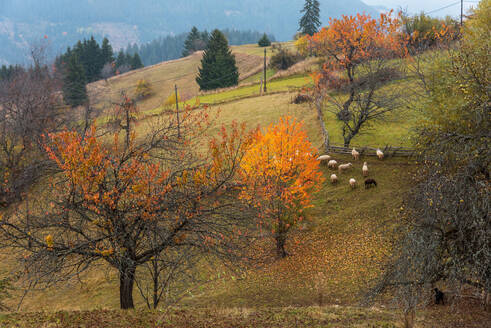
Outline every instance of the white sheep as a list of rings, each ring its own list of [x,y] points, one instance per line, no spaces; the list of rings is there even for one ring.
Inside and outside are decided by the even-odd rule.
[[[332,174],[330,178],[332,184],[336,184],[338,182],[338,178],[336,174]]]
[[[364,177],[368,176],[368,167],[367,162],[364,162],[362,169],[362,172]]]
[[[357,151],[356,150],[354,147],[352,150],[352,158],[353,156],[354,160],[358,160],[360,155],[361,154]]]
[[[384,157],[384,153],[379,149],[377,149],[376,152],[376,154],[379,159],[383,159]]]
[[[338,169],[340,173],[351,168],[352,167],[352,163],[348,163],[346,164],[342,164],[338,166]]]
[[[356,180],[353,178],[352,177],[349,181],[349,183],[352,189],[356,188]]]
[[[336,160],[330,160],[328,163],[328,167],[330,168],[334,168],[334,169],[336,168],[338,164]]]
[[[318,157],[317,160],[321,162],[320,163],[321,165],[325,165],[331,160],[331,156],[329,155],[322,155]]]

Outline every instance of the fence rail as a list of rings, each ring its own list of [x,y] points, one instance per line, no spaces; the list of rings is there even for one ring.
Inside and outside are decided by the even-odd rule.
[[[385,146],[384,148],[375,148],[364,146],[354,146],[350,148],[345,147],[341,146],[331,145],[329,147],[330,152],[340,154],[346,154],[351,155],[352,149],[354,148],[363,156],[376,156],[376,150],[379,149],[384,153],[384,157],[408,157],[408,158],[416,156],[416,150],[408,148],[400,147]]]

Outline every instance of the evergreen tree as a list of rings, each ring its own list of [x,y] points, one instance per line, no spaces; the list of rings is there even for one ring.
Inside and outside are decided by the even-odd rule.
[[[320,9],[318,0],[306,0],[304,7],[300,12],[304,14],[300,20],[299,25],[299,31],[304,34],[312,35],[317,32],[321,25],[320,18]]]
[[[101,50],[102,52],[102,60],[103,64],[110,63],[112,63],[114,60],[114,55],[112,46],[110,44],[108,39],[106,38],[103,39]]]
[[[208,44],[204,52],[201,62],[201,66],[196,80],[200,87],[200,90],[209,90],[237,85],[239,76],[238,69],[236,65],[235,57],[231,52],[226,38],[223,33],[216,29],[212,33]]]
[[[84,69],[78,58],[76,54],[71,56],[65,66],[65,74],[63,80],[63,94],[65,103],[73,107],[78,106],[84,104],[87,99],[86,81]]]
[[[131,60],[131,68],[132,70],[137,69],[143,68],[144,66],[138,53],[135,53]]]
[[[202,46],[201,49],[196,49],[201,47],[200,46],[199,44],[202,39],[203,36],[198,30],[195,26],[193,26],[184,43],[184,49],[182,53],[183,58],[184,57],[188,56],[198,50],[203,50]]]
[[[258,45],[261,47],[266,47],[271,45],[271,42],[265,32],[259,41],[258,40]]]
[[[123,66],[127,64],[126,60],[126,56],[123,50],[120,50],[117,57],[116,62],[116,67],[118,68]]]

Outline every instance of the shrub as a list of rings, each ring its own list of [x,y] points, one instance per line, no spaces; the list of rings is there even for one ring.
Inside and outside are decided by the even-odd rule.
[[[147,81],[143,79],[139,79],[141,80],[138,80],[136,88],[136,95],[137,99],[143,99],[151,95],[152,95],[153,91],[150,82]]]
[[[176,98],[175,93],[171,93],[167,98],[163,105],[164,105],[165,108],[171,108],[175,106],[176,102]],[[178,102],[181,102],[181,97],[180,93],[178,93],[177,98],[178,98]]]
[[[271,58],[270,63],[270,67],[280,70],[285,70],[289,68],[299,61],[303,59],[303,58],[300,54],[296,54],[292,53],[286,49],[285,49],[280,45],[274,45],[273,48],[274,55]]]
[[[312,100],[311,96],[305,93],[299,93],[293,98],[292,103],[296,104],[300,104],[309,102]]]

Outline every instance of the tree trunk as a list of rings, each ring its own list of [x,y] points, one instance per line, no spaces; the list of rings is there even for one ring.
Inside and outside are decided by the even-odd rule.
[[[286,233],[279,232],[276,237],[276,247],[277,257],[280,258],[284,258],[288,255],[287,254],[285,250],[286,237]]]
[[[122,266],[120,269],[120,305],[121,309],[133,309],[134,307],[133,296],[133,292],[135,273],[136,268],[133,266]]]

